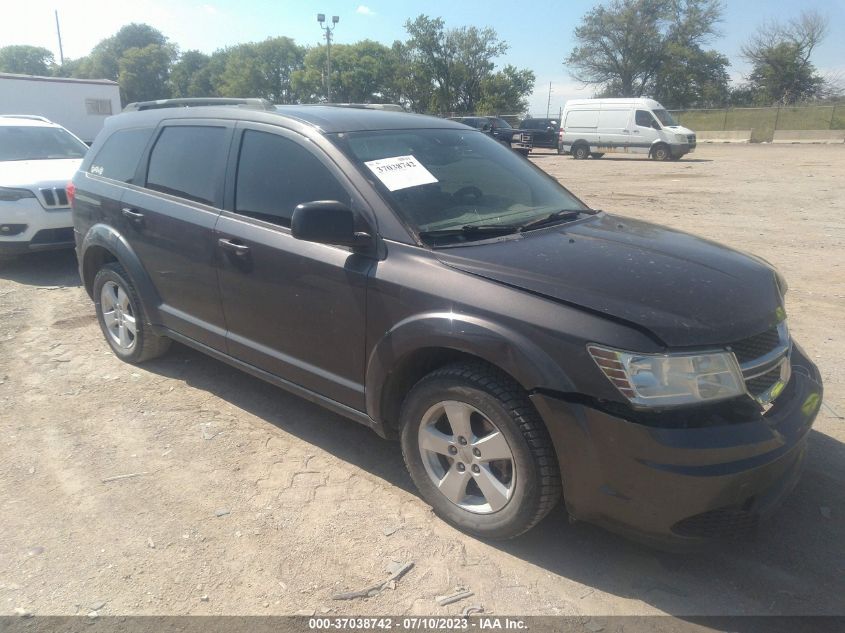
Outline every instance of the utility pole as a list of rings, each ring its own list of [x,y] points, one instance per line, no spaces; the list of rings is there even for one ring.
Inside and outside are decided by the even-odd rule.
[[[64,61],[61,34],[59,22],[58,11],[54,10],[55,18],[59,49],[60,57],[60,66],[61,64],[63,67]]]
[[[324,25],[325,21],[325,14],[320,13],[316,16],[321,28],[325,33],[325,37],[327,44],[327,78],[326,82],[327,88],[327,102],[331,104],[331,47],[332,33],[336,25],[339,21],[339,16],[332,16],[331,25]]]
[[[550,109],[550,105],[552,89],[552,82],[549,83],[549,88],[548,97],[546,118],[549,118]]]

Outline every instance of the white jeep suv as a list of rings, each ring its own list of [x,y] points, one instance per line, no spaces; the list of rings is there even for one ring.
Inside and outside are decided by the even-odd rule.
[[[0,115],[0,256],[21,254],[30,251],[74,247],[71,211],[66,189],[86,152],[87,146],[66,129],[41,117],[26,115]]]

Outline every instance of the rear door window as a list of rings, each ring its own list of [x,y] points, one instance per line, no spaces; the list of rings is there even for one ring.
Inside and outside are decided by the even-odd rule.
[[[147,188],[213,206],[221,206],[222,185],[228,148],[229,130],[221,126],[193,126],[174,125],[164,127],[151,152],[146,182]]]
[[[301,203],[323,200],[336,200],[350,206],[350,196],[326,167],[311,152],[295,142],[279,135],[246,129],[242,138],[238,163],[235,193],[235,213],[288,227],[294,210]]]
[[[151,127],[119,130],[112,134],[106,141],[90,165],[88,171],[92,174],[128,183],[133,183],[139,160],[155,129]]]

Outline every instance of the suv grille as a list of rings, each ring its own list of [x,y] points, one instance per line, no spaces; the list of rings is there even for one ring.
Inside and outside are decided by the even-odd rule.
[[[733,351],[741,365],[765,355],[777,348],[780,343],[780,335],[777,327],[774,327],[764,332],[735,343],[731,345]]]
[[[791,368],[789,356],[790,342],[788,330],[785,321],[761,333],[735,343],[730,346],[740,365],[745,381],[747,392],[759,403],[764,406],[772,402],[783,390],[791,375]]]
[[[46,208],[67,208],[69,205],[65,188],[61,187],[54,187],[52,188],[43,188],[39,189],[43,203]]]
[[[781,368],[779,366],[762,375],[746,380],[746,386],[749,392],[755,396],[760,396],[764,394],[780,380],[781,376]]]

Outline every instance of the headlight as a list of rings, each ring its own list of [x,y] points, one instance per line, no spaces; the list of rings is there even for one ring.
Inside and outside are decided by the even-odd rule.
[[[651,407],[671,406],[722,400],[738,396],[746,392],[741,371],[733,354],[729,352],[690,354],[669,354],[657,355],[633,353],[590,345],[587,350],[606,376],[627,399],[635,405]]]
[[[4,188],[0,187],[0,201],[6,201],[11,202],[26,198],[33,198],[35,197],[34,193],[28,190],[22,189]]]

